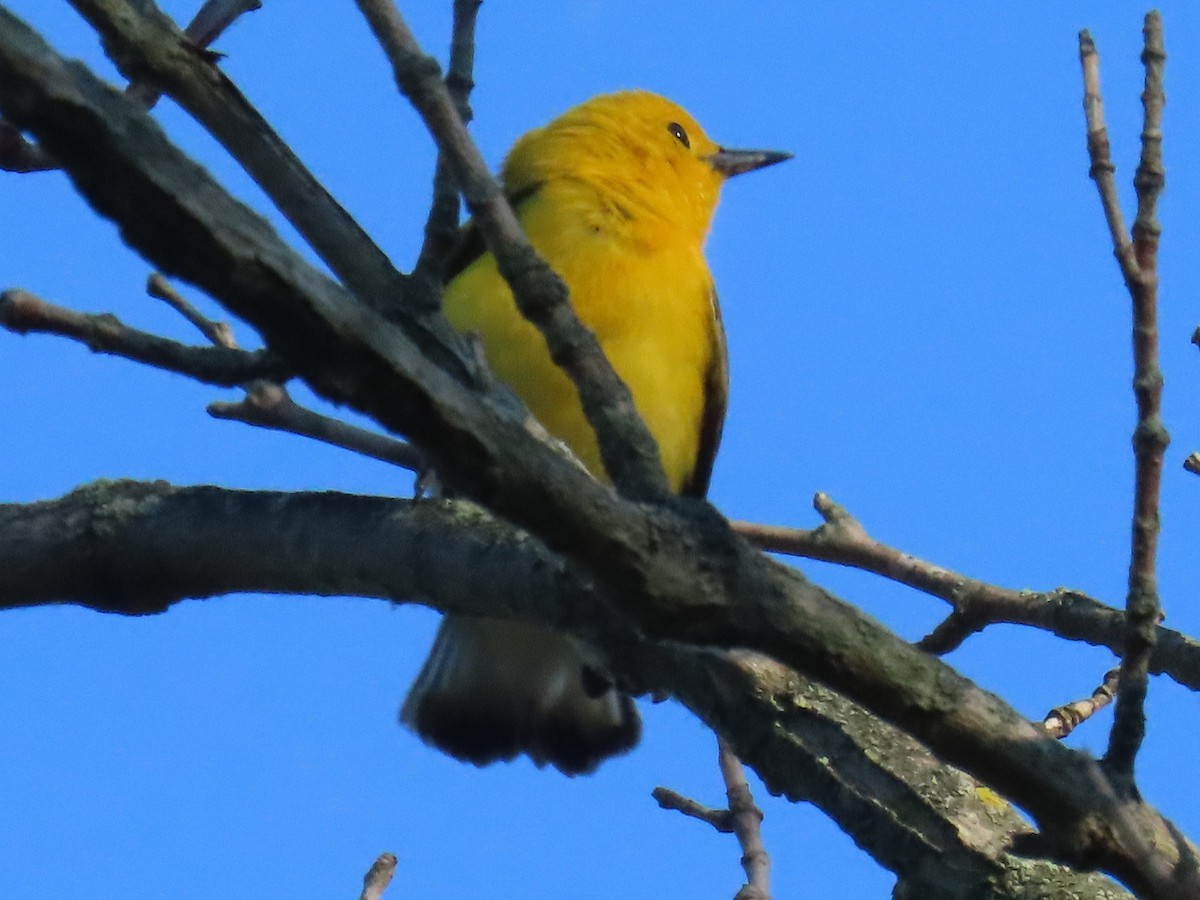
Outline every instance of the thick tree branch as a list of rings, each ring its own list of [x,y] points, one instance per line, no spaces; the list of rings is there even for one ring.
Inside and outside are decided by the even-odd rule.
[[[1007,853],[1010,838],[1029,829],[1015,811],[912,740],[849,701],[764,657],[746,652],[727,654],[644,641],[614,620],[588,576],[526,535],[465,502],[400,500],[329,493],[294,494],[123,482],[98,482],[46,503],[0,505],[0,608],[68,602],[128,614],[154,613],[185,599],[249,591],[415,599],[447,611],[537,620],[581,635],[607,654],[617,675],[632,690],[674,695],[726,738],[773,792],[814,803],[828,814],[920,900],[1043,898],[1047,896],[1126,897],[1109,881]]]
[[[128,327],[112,314],[84,314],[49,303],[25,291],[13,289],[0,293],[0,326],[18,334],[39,333],[56,334],[81,342],[95,352],[118,356],[166,370],[186,375],[204,383],[227,387],[239,385],[254,379],[285,381],[291,377],[290,367],[276,355],[266,350],[246,351],[224,347],[191,346]]]
[[[207,0],[183,33],[195,48],[202,49],[207,47],[244,14],[261,8],[261,0]],[[26,141],[19,130],[0,120],[0,169],[22,173],[59,169],[58,163],[38,145]],[[160,95],[158,90],[143,83],[132,82],[125,91],[148,109],[155,105]]]
[[[1063,747],[1002,702],[837,599],[745,545],[707,505],[683,503],[645,507],[624,500],[532,436],[521,421],[482,398],[424,356],[412,337],[357,303],[285,248],[265,224],[230,199],[206,174],[167,143],[143,112],[96,81],[84,68],[63,61],[17,21],[0,9],[0,113],[37,137],[62,163],[80,191],[101,213],[120,222],[125,240],[160,268],[196,283],[259,330],[270,348],[288,359],[319,394],[368,413],[387,428],[410,434],[454,484],[564,552],[605,585],[605,596],[651,637],[757,650],[833,686],[914,735],[947,760],[984,780],[1034,815],[1052,852],[1079,865],[1100,865],[1150,896],[1169,896],[1179,880],[1197,879],[1193,851],[1151,807],[1136,803],[1119,808],[1095,792],[1095,761]],[[1133,817],[1157,854],[1148,859],[1118,831],[1095,827],[1119,814]]]
[[[410,282],[401,274],[341,205],[332,197],[209,57],[196,53],[192,45],[149,0],[72,0],[72,4],[104,38],[106,51],[128,79],[149,81],[174,99],[217,139],[247,172],[348,289],[371,308],[387,316],[404,316]],[[430,332],[421,340],[424,352],[445,367],[466,378],[459,356],[451,350],[455,342],[450,327],[439,319],[409,319],[408,326],[412,332]]]

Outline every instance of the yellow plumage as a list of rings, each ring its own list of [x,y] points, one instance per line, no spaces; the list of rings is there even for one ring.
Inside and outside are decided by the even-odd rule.
[[[780,161],[786,153],[723,150],[680,106],[652,93],[632,91],[593,98],[517,141],[503,166],[503,185],[532,244],[566,282],[576,314],[596,335],[659,446],[664,468],[674,491],[704,494],[726,406],[726,366],[723,333],[703,246],[723,181],[728,176]],[[405,705],[403,716],[427,740],[477,765],[525,751],[538,763],[551,762],[567,773],[591,770],[603,757],[632,746],[639,728],[632,704],[612,690],[599,665],[590,666],[574,643],[541,628],[447,618],[431,657]],[[445,314],[458,329],[479,334],[492,372],[511,387],[548,431],[565,442],[592,473],[605,477],[595,437],[583,414],[574,386],[551,361],[542,335],[521,316],[491,254],[467,252],[454,263],[444,297]]]

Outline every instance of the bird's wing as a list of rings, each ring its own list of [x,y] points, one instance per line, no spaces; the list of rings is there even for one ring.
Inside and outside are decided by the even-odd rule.
[[[444,282],[448,283],[488,251],[480,232],[473,219],[467,221],[460,229],[458,241],[447,257],[445,264]],[[507,198],[511,207],[516,211],[539,190],[541,184],[534,184],[514,194],[509,194]]]
[[[702,415],[696,461],[691,475],[685,484],[682,493],[689,496],[704,497],[707,492],[723,427],[727,406],[729,387],[729,377],[726,339],[717,295],[714,287],[710,292],[711,312],[711,355],[705,374],[705,401]]]

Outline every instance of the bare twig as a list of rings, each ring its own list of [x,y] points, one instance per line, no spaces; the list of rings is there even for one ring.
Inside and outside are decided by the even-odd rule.
[[[923,650],[941,654],[956,648],[966,638],[989,624],[1001,622],[1021,623],[1023,615],[1037,605],[1034,600],[1048,595],[1002,588],[920,559],[874,539],[858,520],[826,494],[817,492],[812,503],[825,522],[812,531],[738,521],[731,522],[736,531],[761,549],[849,566],[872,572],[946,600],[955,611],[919,644]]]
[[[770,860],[762,841],[761,828],[763,813],[754,802],[745,774],[743,765],[726,741],[718,736],[718,761],[726,787],[729,807],[733,829],[743,853],[741,861],[747,877],[747,884],[738,892],[736,900],[770,900],[769,874],[770,870]]]
[[[208,412],[215,418],[234,421],[311,438],[420,473],[427,468],[419,451],[406,442],[323,415],[295,403],[284,386],[269,379],[257,378],[244,383],[245,397],[239,402],[217,401],[208,405]],[[166,302],[178,311],[215,345],[232,349],[238,346],[227,323],[211,321],[174,290],[162,276],[156,273],[149,276],[147,293]]]
[[[148,294],[169,304],[193,325],[215,346],[237,349],[237,344],[232,331],[228,323],[211,320],[202,314],[176,291],[162,275],[154,273],[149,276],[146,289]]]
[[[163,369],[180,373],[205,383],[229,387],[262,378],[284,382],[291,377],[291,368],[268,350],[246,351],[221,347],[204,347],[187,345],[127,326],[111,314],[85,314],[49,303],[23,290],[14,289],[0,293],[0,326],[18,334],[37,333],[57,334],[83,343],[93,351],[122,357]]]
[[[435,59],[424,54],[392,0],[355,0],[392,64],[397,84],[421,116],[450,165],[461,192],[487,246],[491,250],[523,316],[536,326],[546,339],[550,355],[576,387],[587,419],[594,429],[605,469],[619,492],[632,498],[664,500],[671,495],[656,444],[637,412],[628,389],[614,371],[594,334],[581,323],[570,305],[565,285],[528,242],[513,212],[466,129]]]
[[[735,833],[742,851],[741,861],[748,881],[737,894],[734,900],[770,900],[769,876],[770,862],[761,838],[762,812],[755,803],[745,776],[744,767],[733,750],[724,739],[718,736],[718,763],[726,789],[728,807],[724,809],[710,808],[663,786],[655,788],[652,795],[662,809],[675,810],[686,816],[705,822],[721,833]]]
[[[1156,217],[1157,200],[1165,181],[1162,153],[1163,72],[1165,60],[1161,16],[1155,11],[1145,16],[1143,61],[1145,72],[1141,158],[1134,178],[1138,207],[1131,238],[1125,234],[1119,209],[1099,87],[1099,63],[1094,44],[1086,31],[1080,34],[1080,53],[1084,76],[1089,158],[1121,271],[1133,302],[1134,389],[1139,417],[1134,431],[1135,483],[1126,636],[1120,672],[1120,687],[1106,758],[1109,770],[1131,789],[1134,762],[1145,733],[1144,700],[1160,610],[1156,574],[1160,487],[1164,454],[1169,438],[1161,418],[1162,375],[1159,363],[1157,311],[1157,253],[1161,228]]]
[[[705,822],[719,832],[727,834],[733,833],[732,814],[728,808],[720,809],[709,807],[667,788],[659,786],[655,788],[651,795],[662,809],[677,811],[686,816]]]
[[[1043,724],[1049,734],[1057,738],[1063,738],[1070,734],[1074,729],[1112,701],[1118,690],[1120,668],[1114,668],[1106,672],[1102,684],[1095,689],[1090,696],[1055,708],[1046,714]]]
[[[425,284],[432,291],[439,287],[443,279],[445,259],[458,239],[459,201],[458,187],[444,152],[439,149],[433,185],[433,200],[424,231],[424,239],[412,277]],[[475,46],[475,23],[482,0],[455,0],[453,28],[448,72],[445,80],[462,122],[467,125],[473,117],[468,97],[474,86],[473,77]]]
[[[392,880],[397,863],[397,858],[393,853],[385,852],[378,857],[364,877],[364,886],[360,896],[360,900],[379,900]]]
[[[730,522],[738,533],[761,549],[849,566],[874,573],[945,600],[952,605],[954,611],[916,646],[939,655],[955,648],[970,635],[996,623],[1017,624],[1041,629],[1062,638],[1106,647],[1119,656],[1124,645],[1125,621],[1123,612],[1075,590],[1062,587],[1046,591],[1015,590],[984,582],[916,557],[874,539],[855,518],[822,492],[814,496],[814,505],[827,522],[816,529],[799,529],[739,521]],[[1160,625],[1151,659],[1151,672],[1166,674],[1188,689],[1200,690],[1200,642]]]
[[[264,381],[246,385],[246,398],[237,402],[218,401],[208,405],[208,411],[214,418],[237,421],[273,430],[283,431],[311,438],[417,472],[425,469],[425,459],[411,444],[322,415],[295,403],[280,385]]]
[[[1100,87],[1099,57],[1089,31],[1084,30],[1079,33],[1079,49],[1085,89],[1084,106],[1087,131],[1087,148],[1091,164],[1089,174],[1097,185],[1114,247],[1119,260],[1129,256],[1132,250],[1121,210],[1114,177],[1115,166],[1111,158],[1110,144],[1105,123],[1103,100]]]

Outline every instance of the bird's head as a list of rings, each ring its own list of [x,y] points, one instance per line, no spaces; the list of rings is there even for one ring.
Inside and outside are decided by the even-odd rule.
[[[548,181],[566,180],[584,184],[620,215],[652,227],[664,225],[703,241],[726,178],[789,159],[791,154],[776,151],[728,150],[712,140],[689,113],[668,99],[647,91],[625,91],[596,97],[578,105],[540,129],[529,132],[515,144],[504,165],[504,179],[508,192],[516,195]]]

